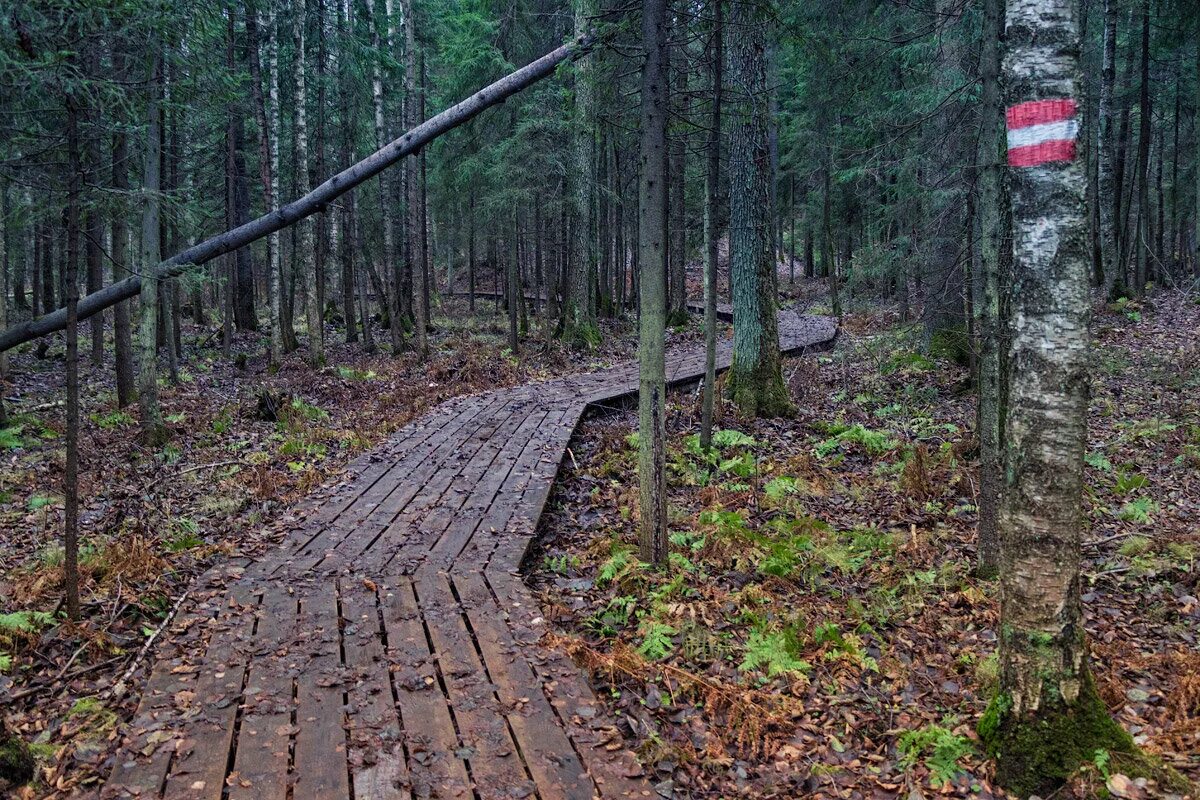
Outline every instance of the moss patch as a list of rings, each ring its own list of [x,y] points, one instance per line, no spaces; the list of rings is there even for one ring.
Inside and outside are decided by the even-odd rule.
[[[1057,702],[1032,714],[1019,716],[1012,714],[1012,699],[1005,693],[997,694],[979,721],[977,730],[988,754],[997,759],[997,781],[1007,789],[1021,797],[1037,794],[1045,796],[1064,784],[1082,765],[1092,763],[1097,751],[1102,750],[1112,755],[1114,761],[1126,775],[1152,777],[1167,785],[1179,779],[1141,753],[1130,736],[1111,716],[1097,692],[1090,674],[1085,674],[1078,701],[1069,707]]]
[[[34,775],[35,763],[27,745],[17,737],[9,734],[0,726],[0,786],[6,782],[10,785],[17,786],[27,783]]]
[[[971,350],[971,344],[966,326],[959,326],[943,328],[932,331],[929,338],[929,352],[931,356],[952,361],[961,366],[968,366],[970,362]]]

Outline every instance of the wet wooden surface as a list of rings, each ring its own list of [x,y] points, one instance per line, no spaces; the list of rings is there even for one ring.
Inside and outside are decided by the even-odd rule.
[[[226,565],[200,579],[191,604],[162,646],[102,796],[275,800],[314,798],[569,798],[648,798],[656,795],[582,675],[564,655],[541,643],[543,620],[518,571],[571,436],[588,404],[611,401],[637,392],[637,364],[630,362],[607,370],[447,401],[350,465],[344,481],[300,504],[292,530],[271,554],[249,565]],[[780,314],[780,346],[789,353],[828,346],[837,334],[832,318]],[[703,375],[704,351],[699,348],[667,364],[671,384],[694,382]],[[720,369],[729,366],[729,344],[723,341],[717,354]]]

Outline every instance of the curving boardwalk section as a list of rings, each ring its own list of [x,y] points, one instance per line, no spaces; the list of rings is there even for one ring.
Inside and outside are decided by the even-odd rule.
[[[539,798],[543,800],[652,797],[655,793],[579,670],[564,655],[539,643],[544,625],[538,606],[518,574],[569,439],[588,404],[631,395],[637,388],[637,364],[628,363],[609,370],[447,401],[351,465],[343,483],[304,502],[286,539],[266,558],[209,575],[159,653],[134,720],[129,726],[102,797],[283,800],[405,798]],[[833,319],[782,313],[780,343],[788,353],[830,345],[837,333]],[[703,373],[703,351],[689,351],[667,365],[672,384],[696,381]],[[721,344],[718,364],[728,366],[729,345]]]

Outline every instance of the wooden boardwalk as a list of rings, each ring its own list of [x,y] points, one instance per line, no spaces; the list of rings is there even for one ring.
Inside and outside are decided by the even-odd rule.
[[[561,653],[540,643],[546,624],[518,572],[570,438],[587,405],[636,393],[637,364],[628,363],[608,370],[447,401],[350,465],[344,482],[304,502],[286,539],[268,556],[254,563],[229,565],[203,578],[159,654],[101,797],[283,800],[401,798],[539,798],[543,800],[653,797],[655,793],[578,668]],[[780,343],[789,353],[828,345],[837,333],[832,319],[782,313]],[[696,381],[703,373],[703,351],[699,349],[667,363],[672,384]],[[719,366],[729,365],[728,342],[719,349]]]

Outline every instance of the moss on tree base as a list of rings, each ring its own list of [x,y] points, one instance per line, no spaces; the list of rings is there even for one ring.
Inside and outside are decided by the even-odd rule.
[[[571,348],[592,350],[598,348],[602,341],[602,335],[598,325],[591,323],[579,323],[575,324],[567,323],[563,328],[560,339]]]
[[[27,745],[19,737],[9,734],[0,722],[0,787],[6,783],[11,786],[19,786],[25,784],[33,778],[35,767],[34,759]]]
[[[1020,797],[1036,794],[1044,796],[1060,787],[1084,765],[1094,763],[1098,751],[1103,751],[1109,756],[1112,770],[1133,777],[1154,778],[1167,787],[1188,784],[1178,774],[1141,752],[1129,734],[1111,716],[1097,692],[1091,676],[1086,674],[1077,702],[1069,706],[1059,702],[1027,715],[1013,715],[1011,698],[1003,692],[996,696],[978,723],[977,730],[987,751],[997,762],[996,782]]]
[[[730,397],[740,413],[747,417],[791,417],[797,412],[780,375],[767,378],[753,373],[746,375],[739,374],[735,368],[730,370],[727,384]]]

